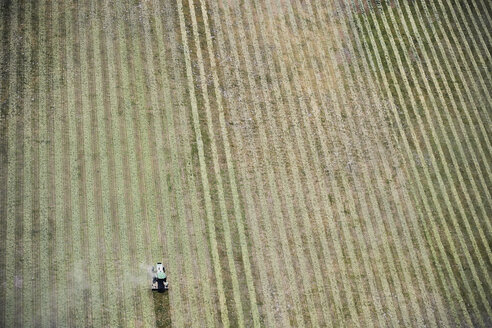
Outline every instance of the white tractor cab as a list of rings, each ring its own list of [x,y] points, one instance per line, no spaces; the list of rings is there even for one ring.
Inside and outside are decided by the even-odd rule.
[[[167,276],[165,272],[165,268],[162,263],[158,262],[155,267],[152,267],[153,278],[152,281],[152,290],[154,291],[163,292],[167,290],[169,288],[167,280]]]

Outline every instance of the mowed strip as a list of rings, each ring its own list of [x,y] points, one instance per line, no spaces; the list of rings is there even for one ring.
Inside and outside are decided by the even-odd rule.
[[[208,19],[208,10],[204,1],[200,1],[201,9],[205,30],[207,50],[211,68],[214,87],[214,95],[218,111],[220,127],[220,135],[223,141],[229,179],[233,196],[234,208],[234,212],[238,226],[241,245],[243,247],[246,238],[243,223],[243,218],[241,214],[240,202],[238,186],[236,180],[236,175],[233,163],[230,143],[228,133],[226,127],[225,119],[222,96],[220,90],[219,80],[213,46]],[[263,299],[267,304],[266,311],[266,325],[274,325],[273,313],[274,309],[271,297],[267,287],[268,280],[260,239],[258,235],[258,223],[252,223],[252,236],[256,251],[254,252],[260,276],[260,281],[261,287],[256,287],[262,289]],[[246,197],[247,207],[251,207],[253,203],[249,184],[246,179],[242,184],[248,184],[247,188]],[[243,257],[245,262],[245,268],[248,272],[247,252],[247,248],[245,248]],[[255,313],[253,313],[253,324],[257,324]],[[250,213],[250,217],[257,216],[254,213]],[[213,124],[209,122],[210,125],[209,130]],[[253,274],[247,272],[247,275]],[[251,295],[254,292],[250,291]]]
[[[10,11],[10,2],[1,2],[1,14],[2,21],[0,25],[0,57],[4,64],[0,68],[1,77],[0,82],[0,95],[1,99],[0,108],[0,203],[0,277],[1,281],[5,281],[6,275],[6,241],[8,209],[7,208],[8,199],[7,195],[8,191],[8,132],[8,101],[10,73],[10,56],[9,41],[11,24],[9,19]],[[6,322],[6,294],[7,284],[0,284],[0,325],[5,326]]]
[[[18,326],[33,327],[33,318],[32,311],[34,283],[32,279],[24,279],[24,275],[33,270],[32,246],[33,238],[32,230],[33,230],[32,222],[33,194],[32,164],[33,152],[32,123],[32,113],[34,110],[33,104],[34,88],[32,82],[26,83],[25,104],[23,112],[23,129],[24,127],[23,146],[24,159],[23,168],[24,185],[23,206],[23,222],[22,243],[23,247],[22,266],[22,275],[23,279],[22,286],[22,307],[18,307],[21,318]],[[32,22],[32,17],[35,7],[30,3],[25,6],[25,28],[26,34],[24,40],[23,52],[25,53],[25,81],[33,81],[34,70],[31,64],[34,50],[32,48],[37,46],[34,39],[35,33]]]
[[[373,53],[377,60],[379,68],[377,73],[381,74],[388,98],[390,99],[395,119],[397,123],[399,132],[405,148],[405,157],[412,153],[398,113],[396,112],[393,95],[386,79],[382,65],[380,56],[376,48]],[[432,213],[430,208],[429,201],[425,195],[424,188],[418,171],[414,161],[410,161],[413,177],[417,183],[418,188],[416,191],[417,202],[423,201],[427,217]],[[463,300],[459,294],[458,286],[446,255],[444,255],[443,259],[447,271],[451,278],[452,285],[457,295],[457,300],[461,307],[465,316],[465,320],[471,324],[471,320],[466,309],[465,309]],[[431,228],[433,232],[433,237],[442,254],[446,254],[437,229],[436,223],[430,219]],[[374,16],[374,12],[370,11],[371,21],[375,23],[374,28],[379,39],[382,40],[381,31],[379,24]],[[397,81],[392,62],[387,62],[392,81]],[[381,48],[386,59],[390,58],[385,42],[381,42]],[[366,28],[371,39],[371,43],[375,46],[376,44],[374,40],[373,30],[366,25]],[[396,91],[400,104],[404,104],[403,96],[398,85]],[[412,141],[416,141],[416,136],[412,128],[411,135]],[[430,181],[430,177],[427,170],[423,172],[426,174],[426,181]],[[411,123],[407,113],[405,110],[405,121]],[[419,147],[417,148],[419,158],[423,158]],[[442,220],[442,211],[438,204],[439,215]],[[435,204],[435,191],[431,196]],[[449,241],[450,236],[448,232],[446,236]]]
[[[211,107],[206,79],[206,75],[199,36],[197,20],[193,2],[188,1],[193,30],[196,55],[198,60],[199,71],[200,77],[201,93],[203,97],[206,113],[208,129],[208,135],[211,141],[211,147],[214,171],[218,193],[220,212],[224,229],[227,256],[233,279],[233,286],[238,289],[239,294],[241,289],[236,279],[237,273],[235,267],[233,252],[233,241],[231,235],[231,226],[229,216],[227,212],[224,191],[224,184],[222,178],[216,142],[216,138],[214,130],[211,111]],[[241,219],[240,212],[236,208],[236,212],[239,216],[236,220],[239,225],[239,241],[241,245],[240,250],[246,274],[246,282],[252,318],[247,318],[247,320],[252,319],[255,326],[259,326],[259,315],[257,306],[256,293],[253,285],[253,281],[249,259],[249,255],[242,226],[242,222],[237,221]],[[245,322],[244,314],[240,312],[238,315],[238,325],[243,326]]]
[[[100,41],[99,47],[102,69],[102,86],[104,109],[104,125],[108,159],[107,164],[107,174],[109,193],[111,223],[109,224],[113,239],[112,244],[114,252],[114,258],[109,260],[115,263],[114,274],[119,275],[121,268],[130,262],[126,233],[126,226],[124,212],[124,205],[121,204],[118,193],[120,182],[122,178],[121,143],[119,138],[118,119],[118,96],[116,90],[116,82],[115,61],[113,51],[112,36],[115,30],[115,16],[109,3],[103,3],[97,2],[98,21],[97,28]],[[135,311],[133,303],[130,299],[132,294],[130,286],[118,284],[112,288],[118,289],[115,297],[119,298],[116,304],[116,312],[118,325],[129,325],[135,321]]]
[[[283,223],[279,222],[283,217],[281,210],[279,194],[276,189],[274,174],[266,155],[265,142],[261,141],[261,155],[268,166],[267,173],[268,192],[264,185],[263,173],[256,169],[260,167],[260,157],[252,142],[243,142],[244,136],[238,128],[233,128],[235,137],[234,144],[237,144],[238,156],[241,156],[239,171],[242,175],[242,182],[245,186],[246,202],[254,202],[249,199],[250,188],[256,188],[257,197],[261,200],[259,204],[250,203],[251,208],[248,214],[263,223],[264,233],[267,239],[266,243],[263,247],[268,249],[268,258],[270,258],[273,274],[274,286],[270,286],[271,294],[273,290],[277,295],[279,306],[277,318],[284,325],[290,325],[293,321],[299,326],[304,326],[304,320],[301,310],[299,298],[296,292],[292,293],[290,282],[294,279],[291,255],[286,230]],[[230,17],[228,5],[220,3],[225,17],[225,25],[219,25],[222,20],[219,15],[219,7],[215,4],[211,8],[218,38],[218,50],[221,59],[229,58],[229,54],[225,55],[228,47],[232,53],[232,65],[222,72],[224,85],[232,85],[237,84],[239,88],[239,95],[234,95],[227,100],[229,114],[233,122],[246,121],[249,115],[243,111],[238,99],[247,99],[247,84],[242,80],[240,59],[236,38],[231,27]],[[250,178],[246,162],[251,162],[255,172],[252,186],[248,185]],[[288,302],[286,294],[291,295],[294,305],[293,311],[290,315],[286,311]],[[271,195],[273,199],[274,213],[269,213],[269,205],[267,201],[267,195]],[[250,223],[250,228],[255,229],[258,225],[261,229],[261,223]],[[280,267],[286,267],[287,275],[282,276]],[[282,255],[276,252],[279,246],[281,247]],[[257,210],[260,214],[261,220],[256,218]],[[279,236],[275,232],[275,224],[278,228]],[[280,238],[280,245],[275,241]],[[289,320],[291,314],[293,320]],[[225,38],[222,33],[226,33]]]
[[[446,188],[440,171],[436,171],[437,181],[446,206],[446,208],[451,217],[452,224],[458,239],[460,245],[464,252],[466,262],[471,271],[473,279],[484,304],[488,303],[486,299],[484,290],[481,282],[478,276],[476,267],[471,257],[470,252],[465,242],[463,234],[457,220],[458,214],[464,219],[465,226],[470,238],[480,264],[479,268],[484,269],[481,254],[477,252],[475,238],[470,232],[470,228],[460,199],[456,191],[454,184],[451,184],[451,191],[454,201],[457,205],[459,213],[457,213],[452,204]],[[411,107],[414,111],[417,107],[417,102],[423,106],[425,116],[429,122],[429,110],[427,103],[423,98],[422,91],[419,84],[416,85],[416,97],[410,86],[408,77],[404,70],[404,65],[402,61],[409,62],[408,55],[404,51],[398,52],[395,44],[394,37],[402,37],[399,28],[392,22],[396,35],[392,33],[387,20],[386,14],[382,12],[382,21],[386,31],[390,33],[390,42],[397,59],[399,69],[404,83],[406,94],[410,97]],[[418,113],[416,116],[420,134],[422,137],[426,151],[429,152],[431,162],[434,167],[438,167],[436,159],[431,147],[429,137],[438,141],[436,133],[432,125],[430,131],[430,137],[426,131],[422,131],[423,124],[422,119]],[[464,273],[463,268],[459,270],[468,293],[472,295],[471,289],[469,282]],[[441,145],[437,142],[437,149],[440,161],[445,164],[445,159]],[[471,298],[470,301],[475,310],[476,317],[482,322],[482,317],[479,315],[475,298]],[[444,164],[444,172],[448,181],[452,180],[448,167]],[[411,64],[408,68],[410,72],[411,79],[415,82],[415,73]],[[390,20],[393,20],[392,10],[389,11]],[[454,256],[459,264],[457,253],[453,252]],[[431,189],[435,189],[433,184],[429,184]],[[451,244],[454,248],[454,239]],[[428,167],[423,167],[426,171]]]
[[[410,264],[412,264],[417,280],[420,293],[426,294],[421,297],[425,304],[418,304],[425,308],[428,316],[428,320],[435,320],[431,300],[427,294],[427,287],[425,283],[425,278],[430,279],[431,286],[441,319],[448,325],[446,316],[437,289],[433,273],[425,249],[422,248],[421,234],[415,226],[415,211],[411,202],[408,198],[408,194],[399,195],[398,190],[391,184],[393,198],[396,204],[396,209],[401,219],[399,222],[402,224],[406,246],[411,256]],[[424,266],[427,274],[424,276],[420,267],[421,260],[415,252],[413,241],[406,220],[410,220],[414,227],[413,231],[418,239],[417,245],[420,249],[421,255],[423,256]],[[380,142],[378,142],[379,158],[384,167],[385,174],[385,179],[392,179],[391,166]],[[361,74],[357,66],[355,75],[367,78],[370,78],[370,72],[365,56],[363,61],[364,73]],[[393,149],[393,143],[389,132],[387,128],[382,130],[387,143],[392,148],[391,153],[397,154]],[[360,36],[356,34],[355,39],[359,54],[363,57],[365,44],[361,44]],[[371,85],[370,92],[373,92],[373,98],[374,106],[378,105],[377,92],[374,85],[370,83],[366,79],[366,85]],[[380,127],[369,112],[367,116],[371,122],[372,128],[376,131],[382,128]],[[405,180],[397,170],[397,180],[399,184],[403,184]],[[351,31],[363,30],[360,25],[355,26],[351,24]],[[398,253],[398,257],[400,261],[405,261],[404,254]],[[380,186],[382,185],[381,179],[381,175],[377,174],[378,181]],[[385,121],[380,111],[377,111],[381,121]],[[395,235],[394,221],[391,221],[393,233]],[[385,209],[389,214],[391,211],[385,203]],[[404,212],[405,208],[403,205],[405,202],[408,215]],[[395,166],[399,164],[395,157]],[[379,86],[378,93],[382,94]],[[363,86],[365,82],[361,82]],[[404,198],[402,201],[400,197]],[[396,250],[399,252],[400,248]]]
[[[20,33],[21,9],[19,3],[12,7],[12,13],[11,18],[12,24],[9,37],[9,51],[11,56],[8,68],[11,74],[9,81],[8,91],[8,95],[5,101],[8,102],[8,110],[7,114],[8,124],[7,134],[8,142],[7,168],[6,223],[5,247],[3,251],[5,252],[5,279],[3,283],[5,284],[5,326],[13,326],[17,318],[15,308],[17,302],[16,291],[19,277],[17,275],[15,262],[18,255],[18,251],[16,245],[16,226],[17,204],[22,204],[17,198],[18,191],[17,186],[16,171],[18,157],[16,152],[17,148],[17,133],[19,120],[21,120],[19,108],[20,95],[18,93],[19,80],[21,79],[19,68],[19,64],[20,58],[18,46],[22,42],[18,37]]]

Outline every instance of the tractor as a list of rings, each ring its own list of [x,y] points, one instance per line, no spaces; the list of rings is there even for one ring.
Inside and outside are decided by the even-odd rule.
[[[154,291],[163,292],[167,290],[168,290],[169,286],[167,280],[167,276],[165,272],[165,268],[161,262],[158,262],[155,267],[152,267],[152,290]]]

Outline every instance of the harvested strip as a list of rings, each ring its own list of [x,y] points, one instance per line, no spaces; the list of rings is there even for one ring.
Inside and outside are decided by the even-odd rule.
[[[27,82],[26,87],[25,100],[22,119],[24,123],[23,140],[23,150],[24,156],[23,171],[24,182],[23,209],[23,218],[22,245],[24,251],[22,259],[23,263],[22,272],[22,312],[17,306],[17,310],[22,316],[18,326],[28,327],[32,327],[33,323],[32,306],[34,285],[32,279],[24,279],[28,272],[32,272],[33,263],[32,258],[29,254],[32,249],[33,234],[32,233],[32,210],[33,200],[32,165],[33,146],[32,129],[33,96],[33,85]],[[25,81],[31,81],[34,72],[30,64],[33,56],[33,52],[32,48],[34,43],[33,36],[34,33],[32,24],[33,6],[29,3],[25,9],[25,29],[26,33],[25,42],[23,49],[25,53],[26,70]],[[0,121],[0,129],[2,124]],[[0,210],[0,216],[2,215]]]
[[[464,240],[463,235],[459,227],[455,213],[449,198],[448,194],[444,191],[444,199],[447,207],[451,215],[453,225],[458,236],[459,243],[464,250],[465,255],[468,265],[472,272],[473,279],[478,289],[480,295],[484,304],[488,303],[480,280],[478,276],[470,254]],[[467,219],[464,220],[466,229],[472,242],[473,248],[479,261],[481,269],[485,270],[481,255],[478,251],[474,236],[472,235]],[[451,190],[462,218],[466,218],[463,207],[454,185],[452,183]],[[428,121],[430,121],[428,105],[423,98],[422,92],[420,87],[417,83],[417,92],[420,103],[424,105],[424,112]],[[418,108],[412,91],[408,83],[406,76],[403,80],[411,101],[412,108]],[[445,191],[446,189],[440,173],[438,170],[437,175],[438,182],[441,190]],[[421,133],[427,150],[432,149],[429,141],[425,133]],[[464,271],[460,271],[466,288],[472,296],[470,287],[465,277]],[[437,143],[438,152],[442,162],[446,162],[445,161],[441,145]],[[431,162],[434,167],[438,167],[434,155],[431,151],[430,156]],[[444,165],[444,170],[449,182],[450,178],[450,173],[447,165]],[[433,126],[431,124],[431,135],[434,140],[438,140]],[[415,73],[413,67],[409,66],[410,75],[415,82]],[[399,63],[400,73],[404,74],[400,56],[396,56]],[[420,115],[417,115],[417,121],[420,129],[423,127]],[[384,12],[383,14],[383,21],[388,31],[390,32]],[[475,298],[470,300],[478,315]],[[399,28],[393,23],[398,37],[401,37]],[[403,52],[403,56],[408,63],[409,61],[406,52]],[[392,10],[390,10],[390,20],[394,20]],[[482,321],[481,315],[478,321]],[[488,312],[492,311],[488,308]],[[490,287],[491,284],[487,281]],[[393,45],[394,41],[391,39]],[[452,253],[454,254],[456,258],[456,253]]]
[[[83,149],[81,143],[80,124],[76,123],[80,121],[80,94],[77,87],[79,76],[79,72],[75,67],[75,63],[79,63],[78,47],[74,40],[79,40],[75,16],[75,5],[72,10],[68,10],[65,23],[67,28],[67,43],[66,47],[67,55],[67,70],[68,128],[70,167],[70,188],[72,195],[70,206],[72,220],[72,237],[73,255],[71,263],[70,279],[74,286],[80,286],[74,289],[74,310],[74,321],[81,323],[82,326],[86,325],[88,313],[88,300],[86,297],[86,266],[82,264],[85,263],[86,250],[85,238],[83,234],[83,224],[85,209],[85,200],[81,192],[83,191],[80,179],[85,175],[85,166],[82,160],[81,152]]]
[[[212,37],[210,31],[210,26],[208,25],[207,10],[205,3],[201,0],[200,2],[205,28],[207,48],[212,72],[214,87],[214,93],[218,109],[221,136],[224,144],[227,167],[233,195],[234,211],[238,225],[239,234],[241,241],[241,245],[243,245],[245,236],[244,227],[242,223],[242,216],[239,201],[239,197],[238,188],[236,184],[236,175],[232,162],[232,158],[229,139],[225,123],[224,111],[217,70],[212,41]],[[260,278],[264,299],[267,303],[267,325],[274,325],[272,316],[274,311],[270,294],[266,289],[265,284],[268,280],[264,263],[263,255],[261,251],[257,251],[256,255],[260,272]],[[260,243],[258,235],[258,229],[253,228],[254,231],[252,235],[256,250],[260,247]],[[248,189],[247,196],[247,203],[252,204],[251,193]],[[253,323],[256,325],[255,317]],[[243,256],[247,259],[247,254]],[[244,267],[248,268],[247,263]],[[258,225],[253,224],[255,228]],[[248,252],[246,247],[245,252]]]
[[[18,4],[12,8],[12,13],[11,20],[12,24],[9,37],[9,51],[12,55],[9,64],[9,70],[12,74],[9,80],[7,100],[8,106],[6,119],[8,120],[7,129],[7,159],[6,202],[5,247],[3,251],[5,254],[5,278],[3,283],[5,284],[5,299],[3,300],[5,305],[5,327],[10,327],[15,325],[15,296],[17,287],[16,280],[15,265],[14,263],[17,251],[15,243],[16,215],[16,159],[17,161],[16,151],[17,145],[16,140],[17,122],[19,119],[17,114],[18,98],[16,89],[19,77],[15,68],[18,64],[19,56],[17,46],[20,40],[16,37],[19,29],[20,13],[20,6]]]
[[[106,93],[103,93],[103,81],[102,72],[107,68],[102,63],[100,52],[101,45],[100,40],[100,35],[95,31],[99,30],[98,17],[101,13],[97,10],[95,2],[91,2],[87,5],[96,16],[92,17],[89,35],[89,42],[88,57],[92,59],[90,60],[91,80],[91,93],[96,94],[95,101],[92,105],[92,112],[93,148],[96,154],[95,171],[95,189],[98,223],[98,233],[99,259],[101,274],[103,310],[103,325],[116,326],[118,321],[117,314],[118,313],[116,291],[119,287],[117,280],[111,278],[119,275],[121,269],[116,269],[114,264],[113,245],[113,237],[110,213],[109,177],[108,156],[108,148],[105,128],[101,126],[106,122],[104,114],[105,113],[104,100]]]
[[[188,91],[190,94],[191,106],[192,110],[193,124],[198,151],[201,177],[203,189],[208,227],[209,237],[211,247],[215,273],[219,288],[219,296],[222,318],[222,323],[225,327],[229,325],[228,311],[225,307],[225,301],[223,293],[220,290],[222,287],[222,276],[217,248],[217,242],[210,191],[204,154],[204,149],[202,135],[199,126],[196,98],[191,74],[190,55],[188,48],[181,1],[177,3],[178,9],[179,20],[182,44],[183,44],[186,67],[187,83]],[[242,310],[239,295],[238,284],[234,285],[235,273],[231,267],[230,269],[233,276],[234,299],[238,316],[242,316]]]
[[[63,197],[65,191],[64,184],[65,180],[63,162],[67,155],[63,151],[66,139],[62,134],[62,125],[64,113],[66,109],[62,103],[62,92],[64,80],[62,76],[61,50],[64,44],[58,37],[54,37],[53,47],[54,63],[53,85],[52,90],[53,95],[52,148],[52,160],[54,187],[54,229],[57,233],[53,237],[54,241],[54,245],[53,255],[56,269],[53,267],[55,279],[56,292],[54,296],[57,302],[57,311],[52,315],[56,317],[56,322],[65,323],[68,321],[68,315],[69,303],[67,285],[67,264],[65,260],[66,251],[65,244],[67,237],[65,234],[65,203]],[[53,27],[54,31],[53,35],[61,36],[64,22],[61,18],[59,5],[55,3],[52,10],[53,21],[58,23]]]

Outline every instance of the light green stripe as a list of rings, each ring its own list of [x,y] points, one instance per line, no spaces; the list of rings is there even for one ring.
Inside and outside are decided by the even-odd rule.
[[[24,152],[23,175],[24,179],[23,184],[24,188],[23,231],[23,236],[22,240],[24,252],[23,257],[23,301],[22,324],[25,327],[33,327],[33,315],[32,311],[33,293],[34,284],[29,273],[33,273],[31,252],[32,246],[32,203],[33,195],[32,166],[32,146],[34,141],[32,138],[32,121],[31,114],[33,110],[32,101],[33,95],[32,84],[28,82],[23,111],[24,131]],[[27,34],[25,38],[24,51],[26,55],[26,81],[30,81],[32,73],[30,64],[32,57],[32,52],[31,48],[34,40],[34,32],[31,25],[32,8],[30,3],[25,10],[25,27]]]
[[[106,275],[105,290],[101,292],[106,294],[108,304],[104,304],[103,312],[108,321],[106,324],[114,327],[118,324],[117,311],[117,289],[120,285],[115,277],[119,275],[121,269],[116,269],[114,260],[115,256],[113,253],[112,226],[111,214],[109,200],[109,173],[108,158],[108,147],[106,143],[106,132],[104,127],[105,121],[103,97],[109,95],[103,95],[102,66],[102,62],[100,56],[100,27],[98,17],[101,13],[96,10],[96,4],[91,0],[90,5],[91,12],[95,13],[91,27],[92,34],[90,37],[92,43],[95,72],[96,108],[92,109],[97,112],[97,124],[98,128],[94,136],[97,140],[100,163],[100,184],[102,198],[101,201],[101,209],[102,217],[98,219],[103,221],[105,252],[104,256]]]
[[[77,139],[77,131],[76,122],[81,119],[77,114],[75,89],[77,88],[75,79],[76,73],[73,59],[74,53],[74,32],[72,23],[76,17],[71,16],[72,11],[68,9],[66,18],[67,36],[67,61],[68,93],[67,97],[68,103],[68,122],[69,130],[68,134],[70,153],[70,186],[72,198],[71,209],[72,225],[73,236],[71,236],[73,248],[73,258],[70,266],[72,269],[70,275],[74,284],[73,293],[73,304],[75,315],[73,322],[80,323],[81,327],[86,326],[83,297],[83,291],[85,287],[85,279],[84,275],[85,261],[83,258],[81,235],[82,228],[81,223],[81,208],[79,192],[80,166],[78,159],[78,152],[80,143]]]
[[[111,19],[112,13],[112,9],[109,3],[105,3],[103,12],[104,20],[104,25],[109,27],[106,36],[106,43],[105,47],[108,65],[109,87],[109,99],[111,115],[111,122],[107,123],[111,125],[111,137],[113,140],[113,146],[115,167],[113,168],[115,177],[116,208],[116,212],[119,229],[119,235],[114,237],[119,239],[120,251],[116,256],[121,260],[117,262],[123,264],[130,263],[129,246],[127,235],[126,216],[124,194],[124,178],[122,164],[123,163],[121,146],[120,133],[118,124],[119,118],[119,114],[117,105],[116,78],[115,57],[113,49],[115,45],[109,40],[112,40],[111,36],[115,31],[115,22]],[[133,305],[131,284],[118,285],[122,290],[122,305],[121,314],[123,315],[122,322],[126,323],[128,326],[132,326],[136,319],[135,314],[135,308]],[[115,270],[121,273],[118,268]]]
[[[102,312],[103,308],[101,291],[100,270],[98,259],[99,252],[98,233],[99,226],[98,223],[102,218],[96,217],[95,202],[94,162],[98,154],[94,153],[91,144],[91,140],[94,136],[91,121],[91,112],[96,109],[91,107],[91,103],[90,99],[94,96],[89,94],[89,85],[90,81],[89,72],[89,67],[87,55],[87,42],[89,25],[92,17],[84,4],[80,4],[79,17],[78,16],[80,43],[80,69],[81,73],[82,113],[83,134],[84,160],[86,168],[86,213],[87,235],[89,247],[89,257],[86,261],[89,272],[88,280],[90,292],[89,302],[92,309],[92,315],[88,323],[97,327],[101,327],[103,323]]]
[[[14,296],[16,292],[15,281],[17,274],[15,271],[15,256],[16,251],[15,240],[15,225],[16,219],[15,215],[16,199],[15,201],[16,191],[16,130],[18,117],[17,108],[17,73],[16,68],[18,52],[15,41],[17,37],[20,11],[19,3],[11,10],[13,11],[12,20],[10,28],[9,45],[10,60],[9,65],[10,76],[8,90],[8,104],[7,125],[8,129],[7,134],[8,141],[7,184],[5,188],[7,192],[7,196],[6,241],[4,241],[6,246],[5,253],[5,269],[6,273],[5,280],[5,323],[6,327],[12,327],[14,324],[15,313],[16,313]]]
[[[219,298],[222,316],[222,323],[225,327],[229,325],[229,319],[227,310],[225,297],[222,288],[222,270],[220,267],[220,262],[218,257],[217,242],[211,197],[206,165],[205,161],[203,141],[199,125],[199,121],[197,105],[192,76],[190,53],[188,48],[188,44],[184,22],[184,17],[182,9],[182,4],[181,0],[177,4],[178,8],[179,22],[181,34],[182,45],[184,48],[184,54],[186,66],[187,85],[190,96],[193,124],[198,151],[201,179],[203,188],[209,237],[212,250],[212,255],[219,293]],[[233,282],[234,297],[234,301],[239,320],[238,324],[241,325],[242,307],[240,301],[237,278],[233,268],[230,268]]]
[[[54,133],[53,139],[54,141],[54,154],[55,154],[53,171],[55,175],[55,227],[56,233],[55,240],[54,261],[56,269],[56,279],[55,284],[56,288],[57,308],[57,324],[62,325],[67,325],[68,319],[67,288],[66,279],[67,275],[65,259],[65,253],[64,241],[65,237],[64,230],[64,202],[63,198],[64,192],[64,180],[62,160],[65,154],[63,152],[62,117],[63,106],[61,102],[61,94],[63,79],[60,66],[61,58],[61,48],[63,44],[59,38],[54,37],[53,43],[54,71],[52,77],[54,81],[53,83]],[[59,6],[55,2],[52,13],[53,21],[58,23],[53,26],[54,35],[61,35],[60,26]]]

